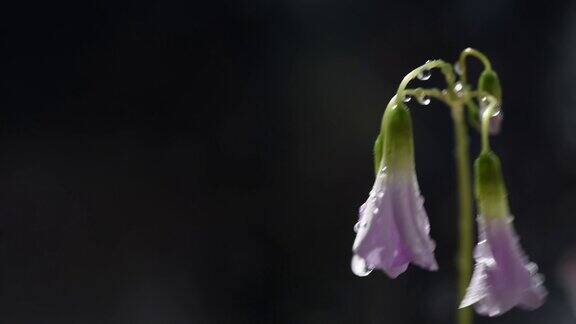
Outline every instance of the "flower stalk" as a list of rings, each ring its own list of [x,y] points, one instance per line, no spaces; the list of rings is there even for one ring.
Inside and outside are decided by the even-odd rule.
[[[458,274],[458,300],[462,300],[466,292],[466,289],[471,278],[472,270],[473,228],[473,213],[471,183],[471,175],[469,154],[468,133],[467,125],[464,116],[463,106],[452,106],[452,117],[454,125],[456,167],[458,199],[459,217],[458,230],[459,228],[459,239],[457,260]],[[462,308],[458,310],[457,319],[459,324],[471,324],[473,316],[471,308]]]

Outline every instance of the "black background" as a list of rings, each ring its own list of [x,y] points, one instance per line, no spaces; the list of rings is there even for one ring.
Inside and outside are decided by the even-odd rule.
[[[429,59],[440,58],[453,62],[462,49],[471,45],[489,54],[503,84],[505,119],[502,132],[492,143],[501,157],[510,193],[510,202],[524,249],[546,277],[550,294],[548,302],[536,312],[513,311],[497,319],[478,318],[477,323],[574,323],[568,282],[575,282],[564,267],[576,250],[576,135],[576,91],[576,5],[567,1],[528,2],[507,0],[426,2],[398,1],[309,0],[157,1],[11,1],[0,5],[1,46],[0,143],[0,323],[451,323],[456,303],[455,282],[456,217],[451,124],[447,108],[436,102],[426,107],[412,106],[415,131],[417,169],[437,248],[440,271],[432,274],[413,267],[394,281],[379,272],[365,278],[354,277],[349,268],[357,209],[366,197],[373,181],[371,149],[383,110],[404,74]],[[472,132],[472,156],[478,153],[478,135]],[[441,84],[436,74],[430,84]]]

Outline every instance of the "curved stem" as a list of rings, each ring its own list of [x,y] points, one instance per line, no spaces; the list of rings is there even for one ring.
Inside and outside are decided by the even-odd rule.
[[[489,126],[490,118],[498,114],[500,112],[496,110],[499,103],[498,99],[484,91],[478,91],[471,91],[469,97],[470,95],[470,100],[474,97],[479,98],[481,108],[484,104],[485,107],[482,112],[481,119],[481,132],[482,152],[486,152],[490,151],[489,135]],[[488,103],[482,103],[485,99]]]
[[[490,151],[489,132],[489,128],[490,118],[500,112],[495,112],[497,105],[498,101],[492,96],[485,96],[482,100],[488,100],[488,104],[482,114],[481,119],[482,147],[482,152],[484,153]]]
[[[450,104],[447,97],[445,95],[442,91],[442,90],[435,88],[425,89],[427,88],[416,88],[412,89],[405,89],[405,95],[407,96],[409,95],[417,98],[422,96],[431,97],[441,101],[449,105]]]
[[[423,65],[413,70],[404,77],[400,84],[397,92],[398,96],[398,100],[404,100],[406,93],[406,88],[409,82],[418,76],[422,71],[438,68],[441,70],[445,77],[449,89],[453,89],[453,87],[455,80],[455,76],[452,69],[451,65],[441,60],[433,60],[427,62]]]
[[[458,301],[461,301],[465,294],[466,290],[471,278],[472,268],[473,230],[473,217],[472,202],[471,179],[468,139],[468,131],[465,119],[464,110],[462,105],[454,105],[452,108],[452,116],[455,132],[455,156],[456,162],[459,215],[459,248],[457,260],[457,265],[459,274],[458,283]],[[458,310],[457,316],[459,324],[472,324],[473,320],[472,308],[468,307]]]
[[[480,133],[481,131],[481,122],[479,116],[479,110],[477,106],[474,101],[469,98],[469,99],[465,101],[465,104],[467,109],[468,117],[468,121],[472,127]]]
[[[461,78],[464,83],[467,83],[466,56],[471,56],[475,57],[481,61],[487,71],[492,69],[491,63],[487,56],[481,52],[475,49],[471,48],[466,48],[461,52],[458,63],[461,71]]]

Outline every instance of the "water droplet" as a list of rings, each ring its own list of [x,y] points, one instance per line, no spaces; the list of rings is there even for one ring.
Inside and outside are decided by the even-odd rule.
[[[526,267],[530,274],[533,275],[537,274],[539,269],[536,263],[530,262]]]
[[[373,210],[373,214],[377,214],[379,212],[379,208],[377,207],[376,206]]]
[[[537,273],[538,274],[534,274],[533,276],[535,283],[536,286],[540,286],[544,284],[545,278],[545,276],[541,274]]]
[[[460,66],[459,62],[458,62],[454,64],[454,71],[459,75],[463,75],[462,67]]]
[[[354,232],[359,233],[357,232],[361,229],[359,228],[364,228],[368,225],[365,222],[359,221],[354,225]]]
[[[417,78],[420,80],[425,81],[430,79],[431,75],[431,71],[427,69],[423,69],[418,73]]]
[[[485,96],[480,99],[480,107],[485,109],[486,108],[488,107],[489,103],[488,97],[485,97]]]
[[[384,192],[383,191],[379,191],[377,195],[377,196],[380,200],[384,195]]]
[[[430,98],[424,95],[422,95],[417,98],[418,103],[422,105],[429,105],[431,101]]]
[[[456,94],[458,97],[462,97],[464,94],[464,88],[462,83],[460,82],[456,82],[456,84],[454,86],[454,90]]]
[[[374,268],[366,264],[365,260],[359,256],[355,254],[352,258],[351,267],[352,272],[356,275],[362,277],[369,275],[373,270]]]
[[[381,173],[385,173],[387,168],[386,166],[385,166],[381,168],[380,171]]]
[[[405,102],[407,102],[411,101],[412,97],[408,95],[406,95],[403,100]]]

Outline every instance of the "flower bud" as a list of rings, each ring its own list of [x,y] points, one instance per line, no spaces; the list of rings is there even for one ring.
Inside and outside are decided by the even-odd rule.
[[[498,76],[496,72],[492,70],[484,70],[481,74],[479,78],[478,85],[478,89],[487,93],[493,96],[501,103],[502,98],[502,94],[500,82]]]

